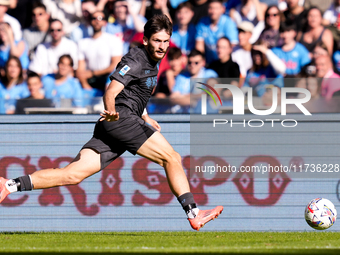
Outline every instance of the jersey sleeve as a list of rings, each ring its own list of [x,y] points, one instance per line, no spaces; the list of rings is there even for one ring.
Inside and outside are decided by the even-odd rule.
[[[204,24],[201,20],[197,25],[196,27],[196,31],[195,40],[204,40],[204,35],[203,37],[204,29]]]
[[[74,78],[72,79],[72,83],[74,90],[74,102],[75,106],[80,107],[84,107],[83,96],[83,90],[80,83],[78,79]]]
[[[231,18],[227,17],[228,18],[226,23],[225,26],[225,33],[226,37],[230,40],[231,44],[238,44],[238,32],[236,24]]]
[[[54,88],[54,80],[48,75],[44,75],[46,76],[43,76],[41,80],[43,85],[43,88],[45,93],[45,97],[48,98],[53,98],[52,92]]]
[[[177,92],[183,95],[191,93],[190,92],[190,79],[185,77],[181,75],[178,75],[175,79],[175,84],[173,88],[172,93]]]
[[[110,77],[111,82],[113,79],[121,83],[125,86],[129,84],[132,80],[137,79],[139,78],[141,70],[141,65],[136,59],[132,59],[132,58],[125,55],[122,59],[117,66],[117,67],[113,74]]]

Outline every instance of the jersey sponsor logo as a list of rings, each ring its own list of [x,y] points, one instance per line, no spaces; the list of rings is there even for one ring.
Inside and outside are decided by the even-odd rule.
[[[123,76],[131,69],[128,65],[125,65],[119,72],[120,75]]]

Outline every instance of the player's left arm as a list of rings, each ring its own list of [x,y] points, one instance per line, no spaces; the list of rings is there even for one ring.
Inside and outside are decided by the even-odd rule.
[[[103,113],[99,114],[103,117],[99,120],[101,121],[105,121],[103,120],[110,121],[117,121],[119,118],[119,114],[120,113],[116,112],[115,105],[115,99],[118,94],[124,89],[124,85],[116,80],[114,79],[113,79],[110,84],[105,93],[103,97],[104,105],[105,109]]]
[[[146,110],[147,109],[145,109],[142,116],[142,119],[147,123],[154,127],[156,130],[160,132],[161,130],[161,128],[158,122],[151,118],[148,114]]]

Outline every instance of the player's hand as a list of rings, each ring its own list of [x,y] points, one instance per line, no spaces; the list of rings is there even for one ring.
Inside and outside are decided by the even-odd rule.
[[[160,132],[161,130],[161,128],[158,122],[151,118],[150,117],[148,114],[146,114],[142,116],[142,119],[147,123],[153,127],[158,131]]]
[[[109,122],[114,121],[120,120],[119,119],[119,113],[117,112],[104,110],[104,112],[100,114],[103,117],[100,120],[100,121],[104,121],[105,120]]]
[[[158,131],[160,132],[161,131],[161,127],[158,122],[150,118],[152,120],[149,122],[148,123]]]

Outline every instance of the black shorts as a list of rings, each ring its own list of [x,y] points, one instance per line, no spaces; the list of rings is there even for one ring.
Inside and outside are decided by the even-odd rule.
[[[126,150],[135,155],[143,143],[157,130],[148,124],[140,117],[134,114],[131,109],[123,105],[116,106],[116,111],[119,112],[119,120],[111,122],[105,121],[97,121],[92,138],[84,145],[82,149],[89,148],[94,150],[101,154],[101,169],[103,169],[107,166],[114,160],[126,151]]]

